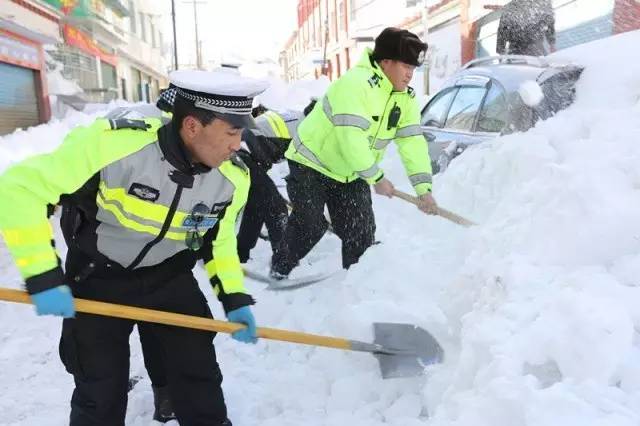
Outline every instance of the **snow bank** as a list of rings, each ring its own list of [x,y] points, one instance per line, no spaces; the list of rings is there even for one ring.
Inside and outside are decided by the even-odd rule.
[[[426,397],[435,414],[429,425],[631,425],[640,422],[640,362],[635,329],[640,326],[640,220],[640,176],[637,165],[640,158],[640,114],[636,106],[640,92],[640,60],[630,60],[628,53],[640,40],[640,32],[633,32],[558,53],[554,57],[587,65],[578,86],[576,104],[526,133],[507,136],[464,153],[436,183],[438,199],[483,224],[468,235],[468,249],[460,254],[460,268],[448,281],[438,299],[448,319],[452,337],[459,352],[436,372],[425,388]]]

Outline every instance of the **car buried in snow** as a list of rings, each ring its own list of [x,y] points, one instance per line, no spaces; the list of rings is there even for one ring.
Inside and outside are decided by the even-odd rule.
[[[459,71],[446,81],[443,87],[430,99],[421,112],[421,127],[428,144],[434,174],[445,170],[451,161],[471,146],[499,136],[529,130],[537,121],[547,119],[557,112],[571,105],[575,97],[575,84],[583,71],[582,67],[572,64],[555,64],[546,58],[514,55],[504,55],[477,59],[465,64]],[[537,104],[528,99],[531,82],[537,83],[534,87],[541,95]]]

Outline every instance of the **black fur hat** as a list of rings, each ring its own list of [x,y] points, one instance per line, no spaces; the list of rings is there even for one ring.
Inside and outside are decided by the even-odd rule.
[[[372,56],[375,61],[379,61],[386,59],[396,60],[410,65],[419,66],[423,64],[428,45],[422,42],[416,35],[407,30],[392,27],[388,27],[381,32],[375,40],[375,45]]]

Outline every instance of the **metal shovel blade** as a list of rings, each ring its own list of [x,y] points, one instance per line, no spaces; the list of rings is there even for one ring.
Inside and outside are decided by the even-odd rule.
[[[442,362],[444,358],[444,351],[434,337],[427,331],[414,325],[397,323],[374,323],[374,342],[389,350],[389,354],[378,352],[373,355],[378,359],[383,379],[391,378],[412,377],[423,375],[425,368],[429,365]]]

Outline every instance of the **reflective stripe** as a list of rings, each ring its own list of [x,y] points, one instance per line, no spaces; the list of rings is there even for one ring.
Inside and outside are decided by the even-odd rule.
[[[145,225],[161,228],[164,222],[169,210],[168,206],[149,202],[127,194],[124,188],[107,188],[105,181],[100,181],[98,194],[105,203],[113,205],[120,210],[125,217]],[[176,211],[169,231],[176,232],[180,232],[185,218],[190,214],[180,211]]]
[[[374,144],[374,148],[377,149],[383,149],[387,147],[387,145],[394,139],[377,139]]]
[[[363,130],[368,130],[370,126],[370,122],[365,118],[357,115],[351,114],[339,114],[333,115],[332,109],[330,104],[326,96],[323,99],[323,110],[328,119],[331,121],[334,126],[350,126],[359,128]]]
[[[293,144],[297,152],[299,153],[308,160],[317,165],[325,169],[326,168],[313,152],[306,147],[300,140],[297,134],[293,138]]]
[[[365,179],[369,179],[374,177],[380,170],[376,163],[373,166],[366,170],[357,172],[357,173],[361,178]]]
[[[414,186],[425,183],[432,183],[432,175],[427,173],[420,173],[409,176],[409,179],[412,185]]]
[[[291,137],[288,130],[287,126],[282,117],[278,114],[272,111],[267,111],[264,115],[269,122],[271,126],[275,133],[275,136],[281,138],[290,139]]]
[[[421,125],[412,125],[401,128],[399,128],[396,132],[395,138],[400,138],[414,136],[418,136],[422,135],[422,130],[420,126]]]
[[[28,256],[16,256],[16,265],[24,278],[28,278],[42,273],[42,270],[50,270],[58,266],[58,260],[56,254],[50,250],[46,252],[42,252]]]
[[[255,133],[267,137],[276,137],[275,131],[269,120],[263,114],[255,119],[256,127],[255,129],[250,129]]]
[[[122,209],[122,205],[116,201],[112,200],[105,200],[99,191],[96,200],[99,207],[113,214],[117,220],[124,228],[138,232],[145,233],[155,236],[159,235],[161,230],[161,226],[156,226],[141,218],[127,212]],[[176,230],[176,228],[169,228],[175,230],[172,232],[167,232],[165,238],[179,241],[183,241],[185,237],[186,229],[180,230]]]
[[[8,247],[13,247],[43,243],[50,245],[49,235],[51,235],[52,231],[51,225],[47,220],[41,223],[31,227],[26,228],[4,229],[1,233]]]

